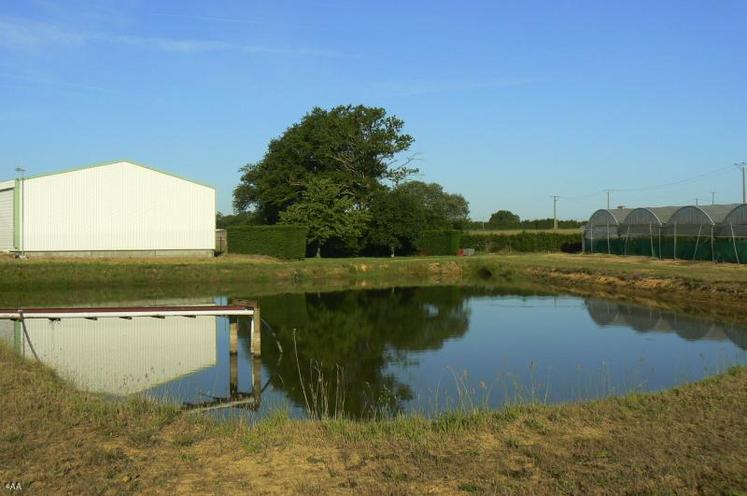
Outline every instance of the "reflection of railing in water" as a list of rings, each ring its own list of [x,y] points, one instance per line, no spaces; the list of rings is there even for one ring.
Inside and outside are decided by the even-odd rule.
[[[261,393],[269,384],[269,379],[263,388],[261,382],[261,361],[259,357],[261,342],[259,341],[261,325],[261,319],[258,306],[255,304],[251,328],[252,379],[252,390],[248,393],[239,392],[238,349],[238,332],[239,326],[237,318],[231,318],[229,326],[229,363],[230,367],[229,380],[229,397],[218,397],[212,396],[210,400],[198,403],[186,402],[183,406],[185,410],[198,411],[203,411],[227,408],[242,408],[254,411],[258,410],[261,402]]]
[[[238,382],[238,353],[230,353],[229,395],[225,397],[210,396],[210,400],[198,403],[184,402],[183,409],[190,411],[204,411],[228,408],[239,408],[255,411],[259,409],[261,402],[261,394],[268,386],[270,382],[269,379],[263,387],[261,380],[261,360],[257,357],[252,357],[252,389],[249,393],[239,391]]]

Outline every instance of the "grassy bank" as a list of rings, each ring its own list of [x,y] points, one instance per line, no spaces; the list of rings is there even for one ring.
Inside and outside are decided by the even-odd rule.
[[[738,494],[747,487],[747,446],[742,435],[747,427],[743,406],[747,400],[747,369],[733,369],[724,375],[662,393],[629,396],[588,403],[557,406],[518,406],[496,411],[458,412],[430,420],[414,416],[382,421],[293,421],[281,412],[254,426],[228,422],[218,423],[199,416],[182,415],[173,408],[135,400],[115,402],[75,390],[41,365],[21,360],[0,344],[0,388],[6,397],[0,413],[0,478],[21,483],[26,494],[128,494],[227,494],[251,492],[255,494],[568,494],[619,493]]]
[[[319,291],[360,287],[377,287],[400,285],[487,283],[535,286],[542,289],[627,299],[653,304],[665,304],[735,315],[747,308],[747,266],[599,255],[537,254],[517,254],[468,257],[437,257],[314,259],[287,261],[245,256],[231,256],[212,259],[80,260],[30,260],[0,259],[0,306],[76,303],[167,297],[212,296],[218,294],[263,294],[287,291]]]
[[[357,494],[555,494],[619,493],[736,494],[747,489],[747,444],[742,441],[747,418],[742,412],[747,396],[747,369],[735,369],[719,377],[662,393],[559,406],[525,405],[497,411],[463,411],[428,420],[414,415],[385,421],[292,421],[281,411],[252,427],[236,422],[217,423],[203,417],[182,414],[173,407],[137,400],[113,401],[75,390],[39,364],[22,361],[0,344],[0,387],[5,399],[0,415],[0,475],[6,481],[20,481],[28,494],[71,493],[96,494],[156,493]],[[0,260],[0,306],[89,303],[144,298],[332,290],[353,287],[436,284],[496,284],[634,300],[655,305],[694,309],[744,321],[747,267],[595,255],[529,254],[468,257],[309,260],[290,262],[239,256],[199,260]]]

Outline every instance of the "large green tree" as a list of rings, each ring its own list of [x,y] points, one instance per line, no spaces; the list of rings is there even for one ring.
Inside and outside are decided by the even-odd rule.
[[[397,250],[404,249],[408,251],[412,249],[426,223],[426,212],[418,197],[400,187],[392,189],[383,189],[373,195],[369,210],[370,214],[366,243],[370,246],[387,248],[393,258]]]
[[[519,225],[520,221],[520,217],[512,212],[507,210],[498,210],[491,215],[488,224],[491,227],[506,227],[515,226]]]
[[[225,215],[219,212],[216,215],[216,227],[220,229],[225,229],[235,227],[243,227],[261,224],[261,221],[254,212],[241,212],[234,214]]]
[[[391,189],[384,189],[373,195],[369,208],[371,214],[366,239],[368,246],[388,248],[392,257],[397,250],[412,252],[423,230],[460,228],[468,222],[469,207],[467,202],[461,195],[449,194],[439,184],[410,181]]]
[[[272,224],[279,221],[281,213],[300,200],[306,190],[310,177],[326,177],[349,193],[356,205],[365,206],[373,193],[386,180],[398,183],[417,170],[409,167],[411,159],[399,160],[400,154],[408,150],[414,139],[403,131],[404,121],[394,116],[388,116],[383,108],[347,105],[329,109],[315,108],[277,138],[271,141],[263,158],[259,162],[243,166],[240,184],[234,189],[234,206],[237,211],[255,210],[264,222]]]
[[[469,210],[469,204],[461,194],[450,194],[444,191],[442,186],[436,183],[427,183],[419,181],[410,181],[399,185],[396,189],[407,195],[414,198],[425,211],[425,223],[422,229],[440,229],[461,228],[468,222]]]
[[[280,213],[280,223],[305,225],[308,229],[307,242],[316,246],[316,257],[320,256],[322,247],[330,238],[356,238],[362,235],[368,218],[368,213],[357,206],[354,197],[340,185],[328,178],[311,176],[307,180],[306,189],[301,195],[299,200]]]

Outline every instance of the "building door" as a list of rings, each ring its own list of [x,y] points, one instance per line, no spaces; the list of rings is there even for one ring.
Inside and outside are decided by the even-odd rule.
[[[13,206],[14,189],[7,189],[3,190],[0,190],[0,251],[8,251],[14,249],[13,243],[14,239],[14,224],[13,219],[14,215]]]

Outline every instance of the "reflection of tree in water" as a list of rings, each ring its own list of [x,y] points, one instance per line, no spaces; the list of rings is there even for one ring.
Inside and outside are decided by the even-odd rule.
[[[587,299],[585,303],[592,320],[600,326],[621,325],[628,326],[638,332],[674,332],[685,340],[695,341],[707,338],[712,339],[727,338],[742,349],[747,349],[747,331],[743,328],[722,325],[711,319],[636,305],[592,299]]]
[[[336,374],[338,367],[342,369],[342,387],[345,415],[358,417],[401,412],[404,402],[413,398],[412,390],[385,370],[391,364],[405,362],[408,352],[439,349],[445,340],[463,335],[468,330],[469,316],[460,287],[430,287],[426,288],[405,288],[308,294],[283,295],[260,298],[259,302],[263,317],[274,329],[285,353],[279,362],[277,346],[267,336],[263,341],[263,361],[272,377],[273,387],[284,390],[296,404],[305,405],[294,352],[293,329],[295,333],[301,371],[307,387],[314,368],[313,380],[317,380],[316,369],[320,371],[325,381],[329,382],[327,392],[330,405],[335,405]]]

